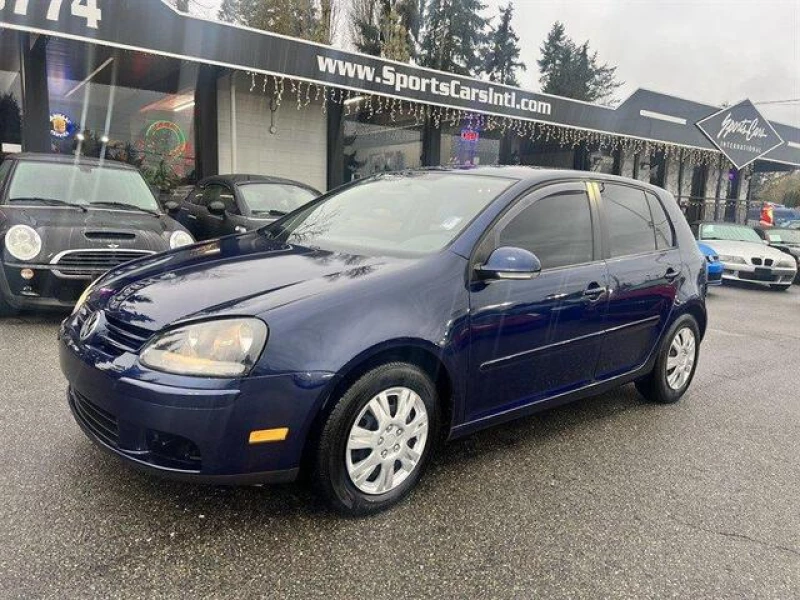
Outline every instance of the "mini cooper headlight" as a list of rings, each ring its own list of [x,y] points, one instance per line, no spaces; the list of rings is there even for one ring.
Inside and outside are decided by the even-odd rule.
[[[29,261],[35,258],[40,252],[42,248],[42,240],[38,233],[32,228],[26,225],[15,225],[8,230],[5,237],[5,247],[12,256],[17,259],[23,261]]]
[[[193,244],[195,241],[192,236],[188,233],[181,230],[177,230],[172,233],[169,240],[171,250],[184,246]]]
[[[736,256],[724,255],[719,255],[719,260],[724,263],[747,264],[744,258]]]
[[[168,331],[156,337],[144,347],[140,355],[140,362],[149,368],[174,374],[211,377],[234,377],[246,375],[252,368],[264,348],[268,334],[268,327],[257,318],[230,318],[194,323]]]

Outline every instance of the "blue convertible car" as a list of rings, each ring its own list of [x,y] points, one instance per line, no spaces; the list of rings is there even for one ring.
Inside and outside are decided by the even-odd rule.
[[[68,400],[77,422],[94,442],[136,466],[163,474],[216,483],[255,483],[293,480],[303,468],[334,507],[349,514],[370,514],[396,503],[415,486],[438,442],[634,381],[644,397],[660,403],[676,402],[690,386],[707,321],[704,302],[705,262],[673,198],[664,190],[634,181],[595,173],[509,168],[411,171],[380,175],[337,189],[260,230],[171,251],[119,266],[92,284],[60,330],[60,361],[69,383]]]

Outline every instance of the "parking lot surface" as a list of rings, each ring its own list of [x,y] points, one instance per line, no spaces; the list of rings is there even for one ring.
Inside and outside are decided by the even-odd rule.
[[[73,422],[65,398],[65,382],[58,368],[55,338],[59,317],[24,316],[0,322],[0,377],[2,460],[0,464],[0,598],[62,598],[117,597],[524,598],[675,597],[800,598],[800,287],[786,293],[727,287],[713,290],[709,299],[710,322],[694,384],[680,404],[660,407],[644,403],[630,386],[481,433],[448,445],[438,456],[417,491],[396,510],[359,521],[332,515],[305,487],[222,488],[167,482],[134,471],[94,447]]]

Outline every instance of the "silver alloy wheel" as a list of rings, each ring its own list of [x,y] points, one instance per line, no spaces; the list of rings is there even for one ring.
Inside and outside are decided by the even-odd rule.
[[[683,327],[677,331],[670,346],[666,364],[666,374],[667,382],[670,388],[677,391],[682,389],[690,377],[696,358],[696,340],[695,335],[692,329],[688,327]]]
[[[417,467],[424,451],[428,432],[428,414],[424,403],[417,393],[407,387],[394,387],[383,391],[373,397],[359,413],[349,433],[346,448],[346,467],[351,481],[361,492],[372,495],[383,494],[399,486]]]

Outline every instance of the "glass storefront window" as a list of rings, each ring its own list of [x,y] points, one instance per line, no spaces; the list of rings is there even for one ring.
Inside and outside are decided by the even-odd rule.
[[[194,95],[197,76],[197,66],[142,53],[103,51],[89,52],[86,45],[55,39],[48,47],[48,79],[52,152],[99,157],[126,162],[139,168],[149,183],[165,193],[194,179],[195,153],[193,122]],[[83,70],[65,68],[64,55],[80,51],[90,57]]]
[[[441,162],[445,165],[462,166],[495,165],[500,163],[500,154],[501,134],[499,130],[488,131],[482,128],[479,118],[465,117],[459,125],[442,124],[441,141]]]
[[[589,170],[602,173],[613,174],[614,170],[614,151],[610,145],[602,145],[595,143],[590,146],[589,151]]]
[[[366,102],[348,101],[347,109],[351,112],[344,117],[344,166],[343,181],[347,182],[377,173],[418,167],[422,165],[423,144],[422,139],[423,125],[417,123],[412,116],[396,111],[393,121],[391,113],[385,111],[378,113],[375,109],[371,111]]]

